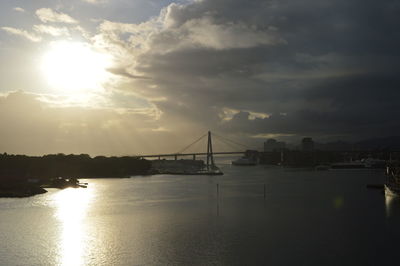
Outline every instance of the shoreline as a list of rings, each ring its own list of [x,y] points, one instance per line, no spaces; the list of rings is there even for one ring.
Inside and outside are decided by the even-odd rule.
[[[17,187],[17,186],[6,188],[0,188],[0,198],[24,198],[42,194],[49,192],[43,188],[39,186],[28,186],[24,185],[24,186]]]

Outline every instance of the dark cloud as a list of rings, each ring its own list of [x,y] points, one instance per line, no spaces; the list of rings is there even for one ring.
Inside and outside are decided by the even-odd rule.
[[[176,36],[191,21],[207,18],[215,25],[241,25],[264,32],[274,29],[275,37],[285,42],[258,44],[246,47],[233,47],[229,44],[220,49],[199,45],[164,52],[150,51],[140,56],[137,71],[151,74],[157,87],[154,93],[165,95],[172,101],[184,103],[188,110],[169,109],[165,103],[162,107],[165,113],[171,112],[189,120],[194,119],[205,125],[210,125],[229,132],[235,131],[253,134],[291,134],[319,136],[342,136],[353,138],[384,134],[391,135],[400,134],[400,129],[394,121],[400,110],[397,103],[400,96],[398,72],[400,35],[397,30],[400,20],[396,14],[400,9],[398,1],[314,1],[310,0],[296,1],[210,1],[204,0],[186,6],[170,5],[166,12],[167,29],[157,36],[157,41],[162,44],[163,37],[168,43],[170,31]],[[228,122],[216,119],[224,107],[240,111]],[[272,114],[269,118],[248,119],[248,111]],[[176,47],[183,41],[174,39]],[[208,115],[199,116],[202,111]]]
[[[134,79],[150,79],[149,77],[134,75],[127,72],[126,69],[122,68],[109,68],[106,70],[113,74],[129,78]]]

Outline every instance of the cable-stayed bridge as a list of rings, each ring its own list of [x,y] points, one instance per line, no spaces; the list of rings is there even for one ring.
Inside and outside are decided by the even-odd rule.
[[[157,154],[137,155],[137,157],[144,158],[156,158],[160,159],[162,158],[171,157],[176,160],[183,157],[190,157],[196,160],[196,156],[206,156],[207,160],[207,166],[214,165],[214,161],[213,156],[216,155],[228,155],[245,154],[247,149],[249,150],[248,146],[229,139],[215,134],[209,131],[179,151],[175,153],[163,154]],[[213,151],[212,137],[228,146],[234,148],[234,151]],[[207,138],[207,152],[188,152],[188,150],[196,144],[205,139]]]

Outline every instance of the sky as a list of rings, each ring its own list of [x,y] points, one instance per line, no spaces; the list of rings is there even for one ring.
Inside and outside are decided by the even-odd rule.
[[[93,155],[127,155],[177,152],[209,130],[253,148],[259,148],[268,137],[297,144],[305,136],[321,142],[340,140],[353,141],[376,137],[400,135],[399,113],[400,61],[399,1],[345,0],[183,0],[179,1],[153,0],[3,0],[0,5],[0,152],[36,155],[52,153],[87,153]]]

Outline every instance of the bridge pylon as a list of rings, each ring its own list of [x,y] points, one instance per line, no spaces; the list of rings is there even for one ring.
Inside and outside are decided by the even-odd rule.
[[[211,168],[210,167],[210,166],[213,167],[215,166],[214,162],[213,153],[212,144],[211,131],[208,131],[208,135],[207,152],[207,169]]]

